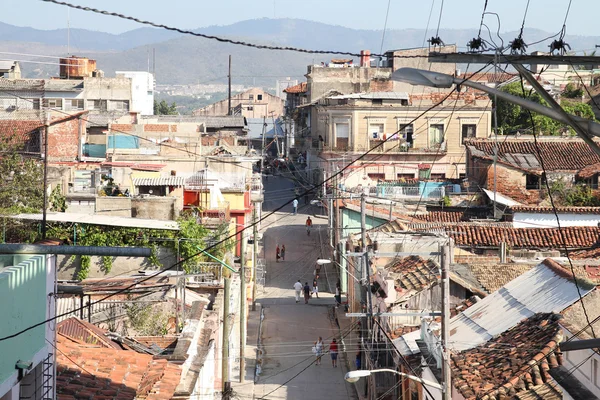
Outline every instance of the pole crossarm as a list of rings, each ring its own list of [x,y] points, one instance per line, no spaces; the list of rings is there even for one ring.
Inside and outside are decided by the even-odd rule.
[[[501,55],[507,62],[513,64],[561,65],[589,65],[591,66],[600,64],[600,56],[594,56],[557,55]],[[460,53],[446,53],[430,52],[428,60],[432,63],[450,63],[473,64],[494,64],[496,54]]]
[[[378,317],[414,316],[422,316],[420,317],[431,316],[435,317],[438,316],[442,316],[441,312],[404,312],[402,313],[346,313],[345,316],[348,317],[369,317],[373,316]]]

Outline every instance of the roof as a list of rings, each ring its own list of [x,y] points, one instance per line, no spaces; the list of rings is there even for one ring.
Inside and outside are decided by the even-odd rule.
[[[537,229],[539,228],[518,228],[503,226],[497,226],[472,223],[460,223],[452,226],[443,226],[448,235],[452,237],[458,246],[481,247],[498,247],[502,241],[512,248],[532,248],[555,249],[572,248],[591,248],[598,244],[600,237],[600,228],[589,226]]]
[[[283,90],[283,92],[291,94],[302,93],[306,93],[307,91],[307,83],[305,82],[300,82],[302,83],[292,86],[291,86]]]
[[[57,333],[69,338],[74,341],[80,343],[94,345],[106,348],[123,349],[117,344],[105,336],[106,331],[105,331],[90,323],[75,317],[70,317],[57,324]]]
[[[517,206],[521,204],[514,200],[509,197],[502,194],[496,191],[496,192],[488,190],[489,189],[482,188],[482,189],[486,195],[487,195],[490,200],[494,201],[494,197],[496,202],[496,203],[507,206]]]
[[[452,346],[454,350],[461,351],[474,348],[489,341],[503,332],[515,326],[523,319],[541,312],[551,312],[564,310],[579,300],[579,292],[583,297],[594,290],[595,286],[578,279],[578,286],[574,283],[572,275],[562,265],[548,259],[543,262],[470,307],[462,313],[451,319],[450,324],[450,336],[461,340],[453,342]]]
[[[416,214],[412,217],[419,219],[430,222],[459,222],[463,221],[463,216],[464,218],[465,213],[461,211],[430,211],[425,214]]]
[[[24,90],[37,91],[43,91],[45,82],[41,79],[6,79],[2,78],[4,79],[0,79],[0,90],[7,91],[20,91]]]
[[[531,269],[536,265],[520,263],[512,263],[510,264],[469,264],[468,267],[477,280],[488,293],[494,292]]]
[[[500,72],[482,72],[472,73],[464,72],[456,77],[460,79],[468,78],[470,81],[475,82],[501,83],[509,80],[518,75],[514,73]]]
[[[166,176],[168,177],[148,178],[133,178],[133,186],[178,186],[183,187],[185,184],[185,178],[180,176]]]
[[[596,164],[589,165],[583,168],[577,172],[576,177],[576,178],[581,179],[588,179],[599,173],[600,173],[600,163],[596,163]]]
[[[535,386],[526,391],[520,392],[515,395],[515,400],[563,400],[563,393],[559,386],[553,381],[549,381],[541,385]]]
[[[452,382],[455,387],[466,400],[485,398],[486,394],[490,398],[499,398],[501,393],[525,392],[526,388],[541,386],[552,381],[552,377],[548,374],[548,369],[559,366],[559,357],[554,353],[563,337],[559,325],[560,315],[549,313],[540,313],[531,316],[482,345],[451,356]],[[543,397],[544,399],[553,398],[563,399],[555,396],[556,392],[561,390],[556,387],[554,393],[554,397]]]
[[[48,91],[62,91],[60,92],[68,91],[72,91],[74,92],[79,91],[83,91],[84,87],[84,80],[66,79],[50,79],[45,82],[45,89]]]
[[[0,72],[7,72],[11,70],[17,65],[18,65],[18,61],[10,60],[0,60]]]
[[[600,330],[600,321],[596,319],[593,320],[591,325],[595,332],[592,332],[589,325],[580,301],[563,310],[561,313],[565,318],[561,321],[561,325],[565,327],[570,333],[577,336],[577,338],[582,340],[595,338]],[[587,311],[600,309],[600,291],[596,289],[583,298],[583,302]],[[596,312],[594,311],[594,317]]]
[[[495,146],[498,145],[498,161],[526,171],[541,171],[542,161],[547,171],[571,171],[576,172],[589,165],[600,163],[600,155],[596,154],[583,140],[573,138],[545,139],[538,139],[540,154],[539,156],[534,141],[526,139],[516,139],[508,137],[498,142],[492,139],[470,139],[464,142],[472,156],[489,160],[493,160]]]
[[[533,206],[523,205],[517,205],[510,208],[513,213],[521,212],[524,213],[531,213],[554,214],[554,208],[552,207]],[[577,207],[575,206],[571,207],[568,206],[564,207],[556,207],[556,212],[559,213],[590,214],[600,214],[600,207]]]
[[[25,145],[29,140],[32,133],[43,127],[43,123],[39,120],[0,120],[0,137],[6,140],[10,139],[11,144],[17,146]]]
[[[73,399],[77,398],[96,399],[132,399],[144,398],[149,400],[167,399],[172,397],[180,380],[182,371],[180,367],[163,359],[155,359],[150,355],[142,354],[129,350],[121,350],[76,342],[61,334],[57,334],[57,380],[56,384],[58,399]]]
[[[384,268],[393,274],[398,274],[393,276],[398,276],[395,280],[396,284],[396,290],[409,291],[419,291],[438,281],[438,275],[439,267],[431,260],[426,260],[418,256],[409,256],[393,262],[388,265]]]
[[[93,214],[89,214],[48,212],[46,217],[48,222],[65,222],[92,225],[117,226],[122,227],[142,228],[168,230],[180,230],[176,221],[165,221],[150,219],[134,218]],[[23,214],[13,215],[10,217],[16,219],[40,221],[44,218],[41,213],[34,213],[30,214]]]
[[[143,120],[157,120],[158,123],[164,122],[177,123],[179,122],[184,123],[192,123],[205,124],[207,128],[224,128],[228,127],[243,128],[246,126],[246,119],[242,116],[192,116],[170,115],[157,115],[153,116],[142,116],[142,123],[150,123]]]
[[[409,95],[405,92],[367,92],[365,93],[360,93],[348,94],[336,95],[328,97],[330,99],[382,99],[405,100],[409,100]]]

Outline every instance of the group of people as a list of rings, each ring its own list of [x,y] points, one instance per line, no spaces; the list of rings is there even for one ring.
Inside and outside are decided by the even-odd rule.
[[[279,244],[278,243],[276,247],[276,262],[279,262],[280,258],[283,261],[285,261],[285,246],[283,243],[280,248]]]
[[[324,352],[324,347],[323,340],[321,336],[319,336],[317,341],[313,344],[313,352],[316,356],[316,360],[315,364],[320,366],[321,362],[321,358]],[[337,367],[338,347],[337,341],[334,337],[329,346],[329,351],[332,362],[332,367]]]
[[[312,289],[306,281],[303,286],[300,279],[294,285],[296,303],[298,303],[300,298],[300,294],[303,293],[305,302],[305,304],[308,304],[308,301],[311,296],[314,295],[318,298],[318,283],[316,278],[313,280]]]

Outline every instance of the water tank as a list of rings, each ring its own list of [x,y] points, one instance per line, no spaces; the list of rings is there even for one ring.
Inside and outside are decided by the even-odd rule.
[[[72,56],[68,58],[60,58],[60,79],[81,79],[85,77],[92,77],[93,73],[96,69],[96,60],[92,60],[85,57]]]

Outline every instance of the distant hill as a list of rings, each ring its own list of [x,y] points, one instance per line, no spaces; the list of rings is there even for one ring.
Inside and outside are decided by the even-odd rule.
[[[99,68],[112,76],[116,70],[147,70],[153,49],[156,53],[156,74],[158,84],[192,84],[210,81],[223,83],[227,74],[227,58],[230,53],[233,57],[233,77],[236,84],[264,86],[274,86],[275,79],[289,76],[295,79],[302,79],[310,63],[330,60],[331,56],[305,54],[296,52],[259,50],[152,28],[143,27],[119,35],[76,29],[71,29],[71,53],[97,59]],[[382,31],[378,30],[360,30],[297,19],[272,19],[264,18],[244,21],[230,25],[199,28],[197,32],[254,42],[323,50],[332,50],[358,52],[362,49],[368,49],[375,53],[380,52]],[[50,55],[66,55],[66,29],[46,31],[0,23],[0,51]],[[387,30],[383,50],[417,47],[422,45],[425,35],[424,29]],[[454,43],[463,48],[477,33],[476,29],[440,30],[440,37],[447,43]],[[57,76],[58,66],[54,65],[22,63],[23,70],[27,77]],[[600,41],[600,37],[566,36],[565,40],[576,50],[591,49]],[[552,35],[540,30],[526,29],[524,36],[529,43]],[[517,36],[517,32],[501,33],[506,44]],[[544,42],[527,50],[547,50],[548,43]],[[499,38],[492,36],[494,40],[500,44]],[[1,58],[10,58],[9,54]]]

